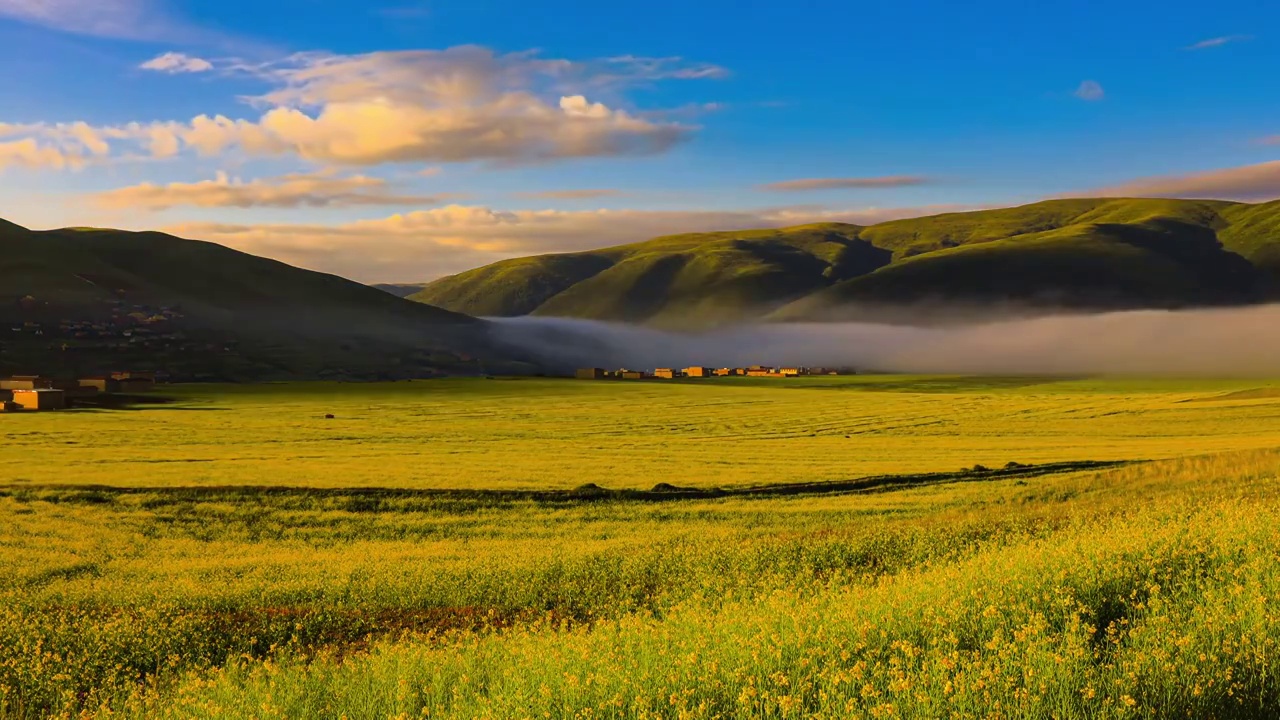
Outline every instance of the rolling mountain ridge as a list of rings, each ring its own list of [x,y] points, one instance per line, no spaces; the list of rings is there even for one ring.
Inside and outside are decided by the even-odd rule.
[[[665,327],[695,328],[750,320],[838,320],[854,307],[924,303],[1012,303],[1031,307],[1093,309],[1205,306],[1254,303],[1276,297],[1280,271],[1280,201],[1256,205],[1219,201],[1144,199],[1073,199],[1047,201],[1020,207],[906,219],[866,227],[834,223],[765,230],[677,235],[599,250],[507,260],[429,283],[409,299],[476,316],[542,315],[636,322]]]
[[[37,232],[0,222],[0,373],[97,373],[115,369],[164,370],[182,379],[258,379],[312,377],[411,377],[438,372],[483,372],[486,362],[504,363],[508,356],[491,345],[485,323],[465,315],[406,300],[336,276],[304,270],[216,245],[152,232],[76,229]]]

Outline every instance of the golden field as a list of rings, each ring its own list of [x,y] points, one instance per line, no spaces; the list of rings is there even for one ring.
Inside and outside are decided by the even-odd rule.
[[[172,388],[173,403],[132,409],[4,416],[9,441],[0,455],[0,717],[220,717],[947,718],[1264,718],[1280,703],[1280,502],[1280,392],[1257,380],[995,379],[886,376],[664,384],[482,379],[390,384]],[[930,472],[935,474],[848,491],[820,485],[786,496],[529,493],[493,491],[674,486],[735,488]],[[962,467],[1123,460],[1111,468],[965,473]]]
[[[1158,459],[1199,453],[1272,447],[1280,424],[1279,385],[1254,380],[1220,381],[860,376],[855,377],[621,382],[536,379],[423,381],[408,383],[182,387],[172,393],[178,402],[131,411],[86,411],[5,418],[9,440],[0,452],[0,475],[13,483],[66,483],[132,486],[263,485],[482,489],[567,488],[590,482],[611,488],[648,488],[658,482],[700,487],[819,481],[867,475],[952,470],[977,463]]]

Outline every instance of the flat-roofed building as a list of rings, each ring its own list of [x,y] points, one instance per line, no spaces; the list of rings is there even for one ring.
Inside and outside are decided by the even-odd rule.
[[[8,378],[0,379],[0,389],[7,390],[24,390],[45,389],[54,388],[55,381],[51,378],[35,375],[16,375]]]
[[[602,379],[606,377],[606,371],[602,368],[584,368],[576,370],[575,377],[579,379]]]
[[[66,408],[66,393],[62,390],[41,388],[43,389],[14,389],[12,402],[27,410],[57,410]]]
[[[658,378],[673,379],[681,376],[679,371],[671,368],[656,368],[653,375]]]
[[[156,375],[152,372],[122,371],[111,373],[111,378],[117,381],[119,392],[125,393],[144,392],[154,389]]]
[[[97,376],[78,379],[80,388],[92,388],[98,392],[117,392],[121,382],[108,376]]]
[[[712,368],[704,367],[688,367],[683,370],[683,374],[688,377],[708,377],[712,376],[714,372]]]

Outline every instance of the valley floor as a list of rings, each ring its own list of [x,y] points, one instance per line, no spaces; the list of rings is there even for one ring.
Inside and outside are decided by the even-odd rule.
[[[301,717],[922,718],[1270,718],[1280,696],[1280,483],[1280,386],[1258,380],[1000,379],[885,376],[628,384],[554,380],[458,380],[391,384],[173,388],[173,402],[140,408],[6,416],[0,468],[0,717],[76,716],[297,718]],[[647,492],[659,483],[726,493]],[[741,492],[807,482],[792,495]]]
[[[706,379],[613,382],[542,379],[463,379],[391,383],[311,383],[248,385],[170,386],[170,403],[147,405],[131,411],[88,410],[4,417],[7,441],[0,453],[0,475],[13,485],[92,484],[126,487],[187,487],[216,485],[486,489],[566,489],[590,482],[609,488],[647,489],[659,482],[698,487],[822,481],[881,474],[950,471],[971,465],[1173,458],[1187,454],[1273,447],[1280,425],[1280,384],[1258,381],[853,376],[844,377]]]

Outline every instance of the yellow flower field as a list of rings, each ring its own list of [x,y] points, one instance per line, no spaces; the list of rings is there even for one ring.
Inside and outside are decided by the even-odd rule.
[[[1256,381],[860,377],[714,384],[475,380],[391,384],[176,388],[174,403],[131,410],[6,416],[0,492],[0,717],[474,718],[1265,718],[1280,701],[1280,403],[1271,383]],[[788,496],[739,493],[742,488],[883,475],[898,476],[854,489],[818,485]],[[720,487],[727,493],[545,493],[590,484],[616,489]],[[999,469],[1011,461],[1040,467],[962,473],[977,463]],[[1041,465],[1085,461],[1128,461],[1110,466]]]

